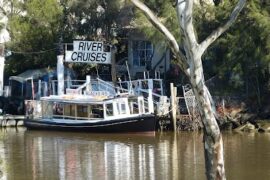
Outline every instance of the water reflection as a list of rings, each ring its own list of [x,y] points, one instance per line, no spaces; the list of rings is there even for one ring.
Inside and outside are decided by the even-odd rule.
[[[134,179],[155,179],[159,180],[170,179],[185,179],[190,180],[205,179],[204,172],[204,161],[202,139],[202,134],[194,132],[168,133],[156,133],[156,135],[106,134],[71,133],[59,132],[33,131],[26,131],[24,128],[17,131],[10,129],[6,131],[2,129],[0,133],[2,141],[0,141],[0,154],[2,159],[1,168],[4,174],[2,179],[24,179],[28,180],[33,179],[66,179],[70,180],[79,179],[111,180],[115,179],[119,180]],[[226,173],[228,179],[267,179],[270,175],[269,163],[270,157],[270,134],[254,134],[224,133],[223,137],[224,139]]]
[[[179,167],[186,168],[184,163],[180,161],[180,158],[190,163],[191,159],[194,164],[190,164],[193,166],[197,164],[195,146],[197,143],[193,142],[193,146],[189,146],[189,142],[180,143],[175,139],[179,137],[176,133],[174,136],[168,136],[164,134],[160,134],[156,136],[148,136],[121,134],[117,135],[113,134],[72,134],[60,133],[48,134],[48,132],[26,132],[25,135],[28,149],[26,154],[27,162],[32,165],[31,169],[32,173],[32,179],[48,178],[48,173],[52,178],[61,177],[61,179],[102,179],[106,180],[119,179],[179,179],[179,173],[182,173],[182,177],[194,175],[188,173],[185,175],[185,170],[179,172]],[[191,167],[196,174],[197,168]],[[184,151],[181,156],[179,149]],[[184,149],[177,146],[184,145]]]
[[[201,144],[201,135],[195,133],[190,136],[190,134],[185,134],[158,133],[154,135],[106,134],[93,134],[35,131],[26,131],[22,130],[18,132],[10,132],[4,133],[8,136],[4,140],[5,158],[8,168],[7,179],[23,179],[103,179],[107,180],[116,179],[191,179],[197,179],[203,172],[203,162]]]

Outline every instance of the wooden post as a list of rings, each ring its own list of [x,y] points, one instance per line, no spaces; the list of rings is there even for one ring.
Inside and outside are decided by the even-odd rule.
[[[117,82],[116,73],[116,61],[115,57],[116,51],[117,51],[115,46],[112,46],[111,49],[111,71],[112,81],[115,86]]]
[[[48,92],[48,86],[47,82],[44,82],[43,96],[45,96],[49,95]]]
[[[38,80],[38,92],[37,99],[39,100],[41,96],[41,88],[42,84],[41,80]]]
[[[222,112],[224,116],[225,114],[225,102],[223,97],[222,99]]]
[[[31,80],[31,84],[32,96],[33,101],[35,98],[34,85],[33,76]]]
[[[86,84],[87,82],[86,91],[88,92],[92,89],[91,86],[91,76],[87,75],[86,78]]]
[[[171,99],[171,105],[172,113],[171,111],[172,116],[173,128],[174,131],[176,131],[176,102],[175,104],[176,100],[176,98],[175,94],[176,96],[175,89],[173,83],[170,83]]]
[[[148,79],[147,81],[148,85],[148,89],[152,89],[153,91],[154,87],[153,79]]]
[[[55,85],[55,81],[52,81],[52,87],[53,95],[57,95],[56,92]]]
[[[148,105],[149,113],[154,113],[153,97],[152,94],[152,89],[148,89]]]

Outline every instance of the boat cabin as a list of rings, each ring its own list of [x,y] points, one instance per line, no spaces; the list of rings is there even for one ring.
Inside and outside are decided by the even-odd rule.
[[[41,115],[42,119],[59,119],[82,120],[92,120],[105,119],[109,120],[112,119],[116,119],[133,116],[137,116],[141,114],[149,113],[146,105],[142,96],[132,97],[133,96],[125,97],[120,97],[109,99],[102,99],[100,100],[92,98],[87,98],[84,96],[79,97],[77,95],[75,99],[67,96],[60,98],[58,96],[52,96],[46,97],[41,98],[41,108],[42,110]]]

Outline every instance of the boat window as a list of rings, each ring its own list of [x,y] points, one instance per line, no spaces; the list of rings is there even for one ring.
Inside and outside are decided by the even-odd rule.
[[[142,100],[143,106],[143,108],[141,108],[145,111],[143,113],[150,111],[149,110],[149,108],[145,108],[145,107],[149,107],[149,102],[147,101],[143,102]]]
[[[103,105],[93,105],[91,108],[92,113],[90,115],[91,118],[104,118],[103,109]]]
[[[89,108],[85,105],[77,105],[77,116],[80,117],[88,117],[88,112],[87,108]]]
[[[109,116],[113,116],[114,115],[113,112],[113,104],[106,104],[106,115]]]
[[[52,113],[53,106],[52,102],[42,101],[42,117],[45,118],[52,118],[52,117],[53,111]]]
[[[63,115],[63,104],[55,103],[53,105],[53,114],[56,115]]]
[[[139,101],[139,113],[144,113],[144,107],[143,100],[141,98]]]
[[[75,117],[75,105],[65,104],[64,107],[64,115],[67,116],[71,116]]]
[[[121,103],[119,104],[120,112],[119,110],[120,114],[126,114],[127,112],[126,113],[126,108],[125,103]]]
[[[133,114],[138,114],[139,113],[138,104],[135,98],[135,100],[131,99],[133,100],[129,100],[129,107],[132,115]]]

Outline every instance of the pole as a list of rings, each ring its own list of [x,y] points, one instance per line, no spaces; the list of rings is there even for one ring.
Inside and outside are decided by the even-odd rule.
[[[115,45],[111,46],[111,71],[112,81],[115,86],[117,82],[116,73],[116,59],[115,55],[117,50],[115,46],[113,46]]]
[[[87,83],[86,87],[86,91],[89,92],[91,89],[91,77],[92,76],[88,75],[86,77],[86,83]]]
[[[57,90],[57,94],[59,95],[63,95],[64,93],[64,54],[63,56],[64,52],[62,41],[62,37],[60,37],[57,49],[57,84],[58,82]]]
[[[38,80],[38,96],[37,94],[38,101],[40,99],[41,95],[42,84],[41,80]]]
[[[129,92],[133,92],[132,81],[131,83],[131,78],[129,70],[129,67],[127,62],[126,60],[126,65],[129,79],[129,84],[130,82],[129,86],[128,90],[129,88]]]
[[[149,113],[154,113],[154,106],[153,102],[152,89],[148,89],[148,105]]]
[[[33,101],[35,98],[34,85],[33,76],[31,80],[32,96]]]
[[[64,93],[64,63],[63,65],[64,58],[63,60],[64,56],[60,54],[60,55],[57,56],[57,71],[58,87],[58,95],[63,95]]]
[[[173,130],[176,131],[176,96],[175,89],[173,83],[170,83],[171,99],[171,106],[172,110],[171,114],[172,114]]]
[[[63,95],[64,93],[64,53],[63,42],[63,38],[64,28],[63,28],[60,30],[59,39],[57,53],[57,76],[58,84],[57,91],[58,95]],[[63,15],[62,23],[61,23],[63,26],[64,27],[66,23],[67,17],[66,1],[60,1],[60,3],[63,8]]]
[[[5,43],[9,41],[10,40],[10,36],[8,30],[7,32],[7,27],[8,19],[5,15],[0,18],[0,24],[2,24],[4,25],[2,29],[0,31],[0,96],[3,96],[4,79],[4,74],[5,58]]]

